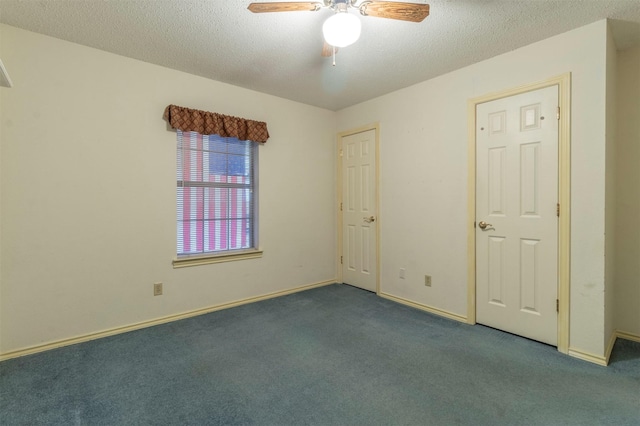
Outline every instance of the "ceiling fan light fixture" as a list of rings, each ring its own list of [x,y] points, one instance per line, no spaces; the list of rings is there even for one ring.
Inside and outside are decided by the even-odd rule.
[[[348,46],[354,43],[360,37],[361,29],[361,23],[357,16],[344,12],[338,12],[326,20],[323,25],[323,35],[325,40],[329,45],[340,48]]]

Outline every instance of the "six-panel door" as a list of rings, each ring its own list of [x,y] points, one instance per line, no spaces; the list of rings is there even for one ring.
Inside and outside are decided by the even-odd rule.
[[[476,322],[553,345],[557,345],[557,261],[558,229],[557,213],[558,191],[558,85],[477,105],[476,152],[476,223],[485,222],[484,229],[476,225]]]
[[[376,158],[375,129],[342,137],[342,207],[343,227],[342,232],[343,238],[342,272],[343,282],[371,291],[376,291],[377,246],[376,235],[377,218],[376,203]]]

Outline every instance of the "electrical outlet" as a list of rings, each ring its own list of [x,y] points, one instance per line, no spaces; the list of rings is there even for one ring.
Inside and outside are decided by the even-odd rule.
[[[431,287],[431,276],[427,275],[425,275],[425,286],[430,287]]]
[[[402,267],[399,271],[399,277],[400,279],[404,279],[405,277],[405,269],[403,268]]]
[[[153,295],[155,296],[159,296],[163,294],[163,283],[161,282],[156,282],[158,283],[154,283],[153,291]]]

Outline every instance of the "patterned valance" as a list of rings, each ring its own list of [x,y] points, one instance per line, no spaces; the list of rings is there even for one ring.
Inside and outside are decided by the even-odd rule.
[[[248,140],[256,142],[265,143],[269,137],[267,126],[265,122],[256,121],[199,110],[182,107],[174,105],[170,105],[165,108],[164,117],[172,128],[184,131],[193,131],[205,135],[219,135],[223,137],[234,137],[240,140]]]

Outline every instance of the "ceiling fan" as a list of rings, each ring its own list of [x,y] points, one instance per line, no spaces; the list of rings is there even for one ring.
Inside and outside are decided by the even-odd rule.
[[[360,37],[361,25],[360,20],[354,15],[348,13],[351,8],[359,11],[361,15],[415,22],[422,22],[429,14],[429,5],[405,2],[365,0],[357,4],[359,0],[324,0],[320,2],[260,2],[252,3],[247,7],[252,13],[309,11],[318,11],[323,8],[327,8],[336,12],[323,25],[323,32],[325,44],[322,50],[322,56],[329,56],[334,55],[334,66],[335,64],[335,55],[337,48],[347,46],[355,42]]]

